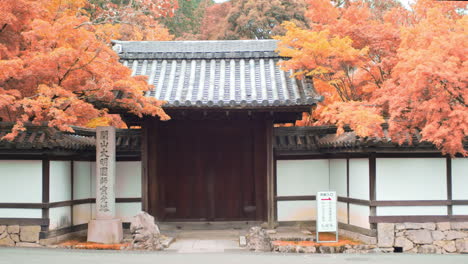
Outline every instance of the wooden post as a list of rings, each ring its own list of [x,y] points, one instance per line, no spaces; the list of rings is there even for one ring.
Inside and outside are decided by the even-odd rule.
[[[275,203],[275,193],[274,167],[273,160],[274,162],[273,151],[273,124],[272,120],[267,120],[266,123],[265,133],[267,153],[267,223],[269,228],[275,228]]]
[[[141,186],[142,206],[142,210],[146,212],[150,211],[149,210],[148,195],[148,135],[149,123],[147,119],[145,118],[142,124],[141,157]]]
[[[50,201],[50,161],[47,157],[42,160],[42,203],[47,205]],[[49,219],[49,208],[42,208],[42,219],[48,221]],[[41,227],[42,231],[46,231],[48,230],[48,226],[43,226]]]
[[[371,153],[369,157],[369,199],[371,203],[370,210],[370,216],[374,217],[375,215],[376,217],[376,206],[371,205],[376,199],[376,158],[375,153]],[[375,229],[377,228],[375,224],[371,224],[371,229]]]

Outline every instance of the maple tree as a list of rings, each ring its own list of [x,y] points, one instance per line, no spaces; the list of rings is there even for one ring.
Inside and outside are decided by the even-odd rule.
[[[382,122],[388,124],[388,135],[397,143],[411,143],[413,133],[420,133],[421,140],[433,143],[445,153],[468,155],[462,144],[468,134],[468,111],[466,103],[468,99],[467,79],[468,75],[466,30],[467,20],[465,13],[466,3],[443,3],[425,0],[420,0],[412,6],[412,10],[406,10],[395,1],[387,0],[331,2],[327,0],[311,0],[306,15],[310,20],[310,28],[304,28],[290,22],[284,24],[288,32],[284,36],[276,37],[280,40],[279,49],[280,55],[292,58],[282,63],[282,67],[286,70],[295,69],[299,78],[310,78],[318,92],[325,96],[325,100],[314,112],[313,116],[306,116],[296,125],[334,124],[338,127],[338,133],[342,133],[345,126],[349,126],[360,136],[383,136]]]
[[[280,34],[284,33],[284,28],[280,25],[285,21],[291,21],[299,25],[306,25],[304,14],[306,7],[306,0],[233,0],[228,3],[216,4],[208,8],[203,22],[201,39],[270,39],[274,35]],[[219,22],[219,24],[212,23]]]
[[[3,0],[0,12],[0,118],[4,121],[15,122],[12,133],[7,135],[6,139],[12,139],[19,130],[24,130],[24,122],[40,123],[45,122],[62,130],[72,131],[70,125],[85,125],[90,119],[100,117],[119,122],[120,118],[110,114],[109,109],[120,109],[140,116],[144,114],[157,116],[165,120],[169,118],[161,108],[163,102],[143,96],[150,87],[144,77],[131,77],[131,71],[119,63],[118,57],[106,43],[96,35],[96,29],[91,23],[84,9],[87,4],[85,0]]]
[[[166,17],[172,17],[178,8],[178,4],[177,0],[90,0],[85,9],[90,19],[81,25],[93,24],[96,31],[96,35],[108,42],[112,39],[140,41],[143,40],[172,40],[174,36],[169,33],[168,28],[159,23],[159,19]]]

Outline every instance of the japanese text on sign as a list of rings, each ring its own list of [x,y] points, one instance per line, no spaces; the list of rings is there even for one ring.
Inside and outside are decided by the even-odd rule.
[[[337,204],[336,196],[336,192],[318,192],[316,197],[317,199],[317,232],[337,232],[337,225],[336,202]]]

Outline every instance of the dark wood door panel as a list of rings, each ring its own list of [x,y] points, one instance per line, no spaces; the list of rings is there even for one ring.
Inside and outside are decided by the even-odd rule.
[[[161,146],[159,151],[158,174],[160,190],[152,190],[160,193],[162,206],[158,207],[165,212],[158,212],[158,215],[164,216],[162,220],[199,220],[203,221],[224,220],[253,220],[258,218],[258,211],[263,204],[258,204],[258,197],[256,185],[264,181],[255,178],[264,178],[263,172],[256,171],[255,161],[261,153],[255,153],[254,138],[255,127],[252,122],[208,121],[171,121],[160,125],[159,142]]]

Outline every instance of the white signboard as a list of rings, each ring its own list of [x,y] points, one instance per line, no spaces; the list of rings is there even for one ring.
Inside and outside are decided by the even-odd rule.
[[[318,192],[316,197],[317,205],[317,219],[316,224],[317,232],[338,232],[337,221],[337,212],[336,214],[337,199],[336,192],[329,191],[327,192]]]

